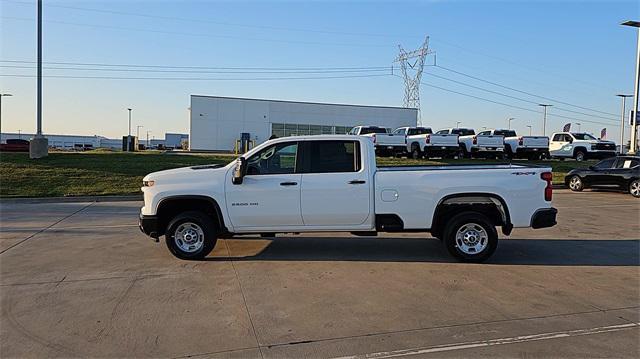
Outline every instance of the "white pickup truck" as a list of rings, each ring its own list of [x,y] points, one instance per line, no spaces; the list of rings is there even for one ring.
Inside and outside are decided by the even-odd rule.
[[[403,155],[406,150],[406,137],[407,136],[389,133],[389,129],[376,126],[356,126],[349,131],[350,135],[362,136],[369,137],[374,143],[376,154],[379,156],[396,156]]]
[[[488,131],[481,132],[476,135],[474,129],[464,128],[450,128],[437,131],[436,134],[455,134],[459,135],[458,140],[462,154],[465,158],[480,157],[495,157],[500,158],[504,156],[504,140],[503,136],[493,135]]]
[[[422,158],[440,157],[444,158],[449,157],[455,157],[461,154],[457,134],[433,134],[431,128],[425,127],[400,127],[392,133],[406,136],[406,150],[408,155],[415,159]]]
[[[530,160],[538,160],[549,157],[549,138],[545,136],[517,136],[516,131],[511,129],[495,129],[489,131],[493,135],[504,136],[505,155],[511,158],[526,158]]]
[[[462,261],[481,262],[490,257],[497,247],[498,238],[496,226],[500,226],[507,236],[514,227],[544,228],[555,225],[557,210],[552,207],[551,168],[517,165],[466,165],[399,167],[377,167],[373,143],[363,137],[342,135],[279,138],[265,142],[225,166],[219,165],[188,167],[151,173],[143,178],[144,205],[141,210],[139,223],[142,231],[157,241],[163,234],[170,252],[180,259],[201,259],[211,252],[218,238],[228,238],[236,235],[302,232],[351,232],[357,235],[375,235],[379,232],[428,232],[440,239],[451,254]]]
[[[614,142],[601,140],[587,133],[563,132],[559,132],[552,135],[552,139],[550,143],[549,150],[551,157],[563,159],[568,158],[573,158],[577,161],[581,161],[592,158],[597,159],[612,157],[616,155],[616,146]]]

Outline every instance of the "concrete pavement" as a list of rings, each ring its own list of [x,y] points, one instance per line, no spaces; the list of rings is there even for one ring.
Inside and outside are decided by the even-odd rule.
[[[541,230],[515,230],[511,237],[500,242],[495,256],[484,265],[454,263],[439,243],[420,234],[392,234],[369,239],[333,233],[280,237],[273,239],[252,238],[220,240],[210,259],[200,262],[179,261],[170,255],[163,243],[155,244],[137,230],[139,202],[87,203],[0,203],[0,357],[181,357],[186,356],[232,358],[259,357],[481,357],[640,357],[640,202],[627,194],[596,192],[573,193],[555,190],[554,205],[560,210],[558,227]]]

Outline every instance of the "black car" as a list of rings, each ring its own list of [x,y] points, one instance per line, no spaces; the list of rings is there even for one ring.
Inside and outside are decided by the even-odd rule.
[[[592,187],[616,187],[629,192],[636,198],[640,198],[640,156],[619,156],[605,159],[586,169],[575,169],[569,172],[565,178],[565,185],[573,191],[581,191],[585,188]]]

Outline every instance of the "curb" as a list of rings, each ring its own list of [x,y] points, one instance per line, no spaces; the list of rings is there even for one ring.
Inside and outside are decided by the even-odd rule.
[[[0,203],[6,203],[10,204],[14,203],[18,204],[21,203],[67,203],[90,202],[111,202],[134,201],[143,201],[143,194],[138,195],[108,196],[80,196],[58,197],[30,197],[4,198],[0,198]]]

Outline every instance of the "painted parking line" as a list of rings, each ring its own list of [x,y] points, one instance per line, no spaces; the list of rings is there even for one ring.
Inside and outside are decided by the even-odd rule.
[[[492,346],[554,339],[589,335],[633,329],[639,327],[640,323],[625,324],[591,328],[559,332],[553,332],[522,336],[467,342],[455,343],[430,347],[416,348],[400,350],[380,352],[340,357],[333,359],[373,359],[399,357],[432,353],[451,351]]]

